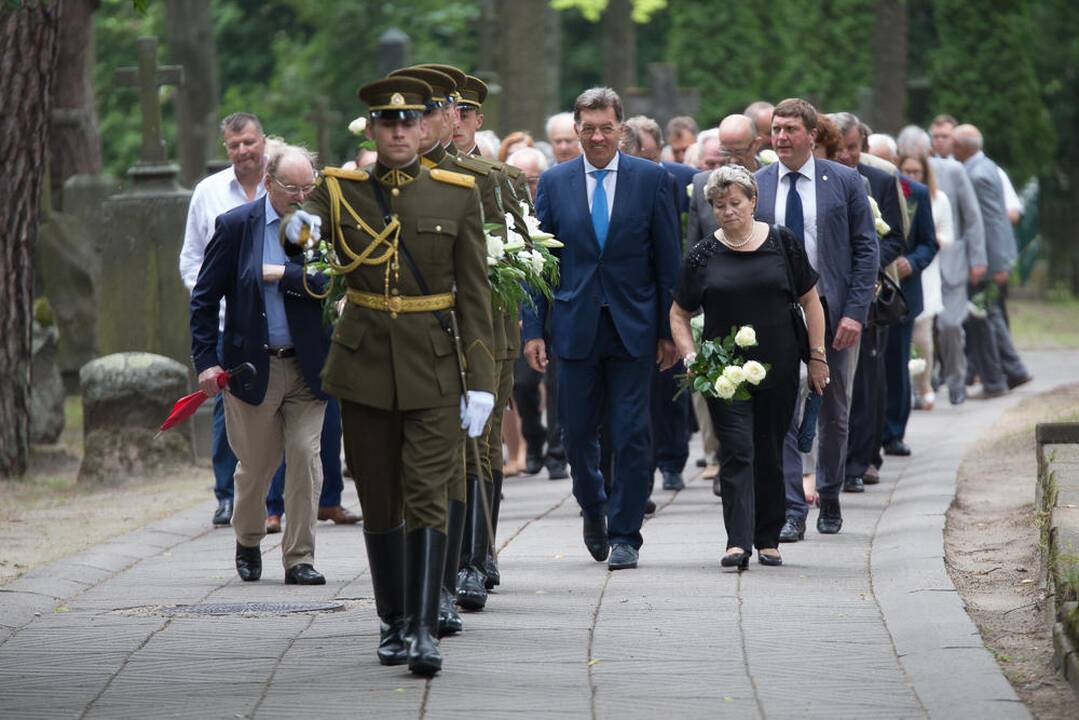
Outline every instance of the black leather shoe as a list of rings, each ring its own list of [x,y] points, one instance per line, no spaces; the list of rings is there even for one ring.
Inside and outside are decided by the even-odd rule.
[[[483,566],[483,572],[485,576],[485,589],[490,590],[500,585],[500,572],[497,561],[496,546],[496,538],[489,538],[487,553]],[[491,498],[492,526],[495,532],[497,532],[501,504],[503,485],[503,476],[502,471],[492,471],[494,491]]]
[[[1019,378],[1006,380],[1009,391],[1033,381],[1033,377],[1029,374]]]
[[[542,455],[537,455],[529,454],[526,455],[525,474],[534,475],[540,472],[544,465]]]
[[[301,585],[324,585],[326,581],[324,576],[314,569],[312,565],[304,563],[300,563],[287,569],[285,575],[285,584],[290,585],[296,584]]]
[[[720,561],[721,567],[737,567],[739,571],[747,569],[752,552],[748,550],[743,550],[739,552],[729,552],[723,555]]]
[[[782,557],[778,555],[767,555],[760,552],[758,548],[758,560],[761,565],[774,567],[781,566],[783,563]]]
[[[900,440],[893,440],[883,445],[883,450],[886,455],[899,456],[911,456],[911,450],[909,446]]]
[[[591,520],[587,515],[584,515],[583,528],[583,538],[586,547],[594,559],[599,562],[606,560],[610,550],[607,532],[606,517],[602,514]]]
[[[820,499],[820,510],[817,521],[817,529],[820,534],[836,534],[840,532],[843,522],[841,512],[839,498],[829,499],[822,497]]]
[[[449,500],[447,504],[447,536],[446,553],[440,598],[438,625],[438,637],[457,633],[463,631],[463,621],[456,607],[457,585],[456,587],[457,572],[460,561],[465,522],[466,504],[459,500]]]
[[[806,527],[804,519],[788,518],[787,519],[779,535],[779,542],[784,543],[798,542],[804,539]]]
[[[644,514],[647,515],[652,515],[656,513],[657,507],[655,502],[649,498],[646,500]]]
[[[549,480],[561,480],[569,477],[565,461],[556,459],[548,459],[546,464]]]
[[[663,490],[678,491],[684,489],[684,482],[681,473],[673,472],[663,472]]]
[[[633,569],[637,567],[639,554],[637,550],[628,544],[618,543],[611,548],[610,556],[608,560],[608,569],[612,571],[626,569]]]
[[[443,587],[440,592],[440,597],[438,623],[438,637],[441,638],[448,635],[459,633],[463,630],[463,621],[460,614],[457,610],[455,603],[455,594]]]
[[[481,480],[475,476],[467,476],[468,498],[459,572],[456,577],[456,596],[458,606],[467,611],[481,611],[485,606],[487,601],[486,578],[483,570],[487,559],[488,542],[487,519],[479,484]],[[488,485],[487,498],[493,494],[492,486]]]
[[[966,392],[964,388],[957,391],[949,389],[949,398],[951,405],[955,406],[963,404],[966,400]]]
[[[364,535],[377,612],[380,619],[380,638],[377,654],[381,665],[393,666],[406,664],[408,660],[407,622],[405,616],[404,594],[405,590],[405,525],[386,532],[375,533],[365,530]]]
[[[229,526],[233,512],[233,500],[229,498],[219,500],[217,509],[214,514],[212,522],[216,526]]]
[[[256,581],[260,579],[262,570],[262,560],[260,546],[251,547],[247,547],[237,543],[236,548],[235,564],[239,577],[244,581]]]
[[[849,477],[844,480],[843,492],[856,493],[865,493],[864,481],[862,477]]]

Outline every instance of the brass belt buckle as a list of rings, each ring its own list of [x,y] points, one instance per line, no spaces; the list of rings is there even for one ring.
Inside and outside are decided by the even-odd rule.
[[[387,305],[388,309],[393,313],[399,313],[402,311],[404,303],[402,297],[395,295],[388,298]]]

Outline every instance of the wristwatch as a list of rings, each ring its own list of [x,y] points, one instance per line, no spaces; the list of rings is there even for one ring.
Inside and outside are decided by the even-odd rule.
[[[809,352],[819,354],[826,357],[826,351],[824,346],[819,346],[817,347],[811,347]]]

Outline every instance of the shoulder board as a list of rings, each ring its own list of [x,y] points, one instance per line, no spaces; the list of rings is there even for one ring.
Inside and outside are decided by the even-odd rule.
[[[430,176],[435,180],[441,182],[460,186],[462,187],[471,188],[475,186],[475,179],[468,175],[463,174],[436,168],[430,171]]]
[[[503,164],[502,169],[505,173],[515,178],[517,178],[523,175],[523,172],[518,168],[514,166],[507,164]]]
[[[340,168],[330,167],[325,167],[322,171],[322,175],[343,179],[359,181],[365,181],[369,179],[369,175],[366,171],[360,170],[344,170]]]
[[[493,169],[489,165],[476,161],[470,157],[467,158],[458,156],[452,159],[455,165],[471,172],[486,176]]]

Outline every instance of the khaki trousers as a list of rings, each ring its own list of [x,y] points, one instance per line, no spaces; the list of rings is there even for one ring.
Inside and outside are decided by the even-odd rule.
[[[282,544],[282,556],[285,569],[301,563],[313,564],[318,503],[323,478],[320,455],[320,442],[326,402],[317,399],[305,382],[296,358],[271,358],[269,362],[268,385],[265,397],[260,405],[251,405],[228,393],[224,397],[226,428],[230,445],[238,460],[235,476],[235,496],[232,522],[238,543],[246,547],[257,547],[265,535],[265,498],[274,473],[281,464],[283,453],[286,463],[285,492],[285,523]]]
[[[693,391],[692,396],[693,410],[701,433],[704,455],[708,463],[712,464],[716,463],[719,444],[715,434],[705,397],[699,393]]]

